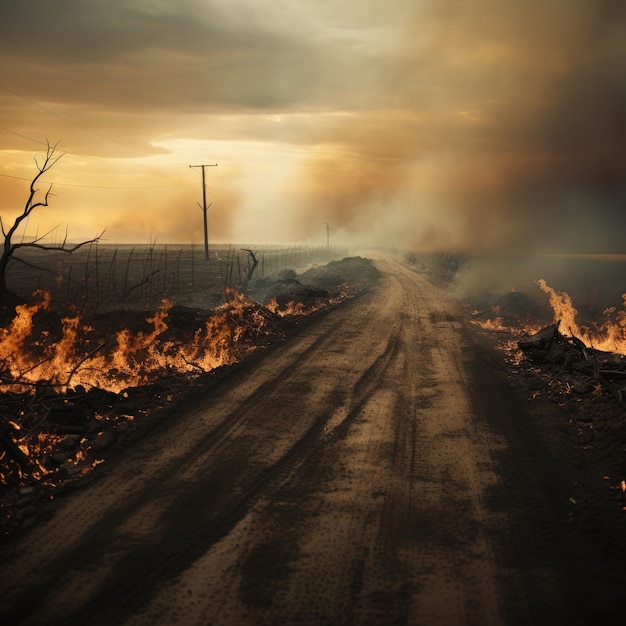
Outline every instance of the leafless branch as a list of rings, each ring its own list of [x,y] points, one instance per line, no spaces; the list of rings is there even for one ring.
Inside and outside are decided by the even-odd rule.
[[[69,373],[66,381],[64,386],[67,388],[70,384],[72,378],[82,365],[93,356],[103,348],[104,348],[107,342],[103,342],[79,360],[74,366]]]
[[[94,238],[72,245],[68,245],[68,235],[66,227],[64,238],[61,243],[53,244],[42,243],[58,226],[42,235],[38,235],[30,241],[13,242],[13,238],[24,221],[28,219],[34,210],[41,207],[48,207],[53,184],[50,184],[42,199],[36,201],[36,195],[39,191],[38,184],[42,176],[52,168],[64,155],[57,152],[58,143],[51,145],[48,141],[45,156],[34,156],[37,172],[31,181],[29,194],[21,214],[16,217],[12,225],[7,229],[0,216],[0,225],[4,239],[0,257],[0,294],[7,292],[6,273],[9,266],[13,260],[18,260],[24,264],[30,265],[24,261],[14,257],[15,253],[22,248],[33,248],[46,251],[61,251],[70,254],[85,246],[98,242],[104,234],[104,230]]]
[[[143,285],[148,283],[152,277],[163,270],[160,268],[155,270],[143,278],[142,280],[126,290],[124,292],[122,295],[123,299],[127,297],[135,290]]]
[[[40,271],[45,272],[54,276],[59,276],[59,273],[45,267],[33,264],[23,259],[18,257],[14,257],[13,260],[14,262],[19,263],[27,267]]]

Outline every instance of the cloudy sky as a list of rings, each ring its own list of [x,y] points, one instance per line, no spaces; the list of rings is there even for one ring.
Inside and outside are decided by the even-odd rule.
[[[210,240],[228,243],[325,242],[327,222],[336,241],[426,250],[493,252],[517,250],[547,252],[626,252],[626,2],[618,0],[216,0],[3,0],[0,4],[0,210],[5,225],[22,209],[35,168],[34,158],[50,141],[66,154],[44,178],[54,184],[51,204],[31,217],[28,233],[42,232],[59,223],[75,238],[90,237],[105,229],[107,242],[202,242],[201,171],[188,165],[219,164],[206,170]]]

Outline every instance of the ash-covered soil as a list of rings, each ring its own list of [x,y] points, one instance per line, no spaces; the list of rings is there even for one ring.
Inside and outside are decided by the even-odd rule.
[[[610,596],[611,585],[605,581],[621,571],[626,583],[626,356],[585,347],[578,338],[558,333],[550,348],[520,351],[518,342],[528,340],[527,327],[551,329],[555,323],[553,310],[519,291],[510,292],[481,295],[473,299],[464,299],[462,309],[476,331],[502,358],[499,364],[511,388],[526,411],[531,424],[555,461],[555,471],[562,472],[562,483],[567,490],[567,514],[569,530],[584,553],[587,545],[587,559],[583,566],[589,567],[591,584],[588,593],[601,598],[618,613],[616,599]],[[407,261],[437,285],[453,285],[458,267],[452,258],[425,259],[418,257]],[[594,328],[599,320],[592,317],[581,322],[581,328]],[[554,494],[555,499],[564,494]]]
[[[626,582],[626,362],[623,356],[586,349],[576,338],[562,336],[557,328],[550,346],[544,345],[539,349],[519,350],[519,345],[529,341],[529,335],[514,329],[523,320],[549,320],[548,313],[535,310],[530,317],[526,301],[517,295],[514,306],[506,312],[506,322],[512,326],[506,330],[485,330],[476,324],[476,331],[502,355],[502,367],[512,388],[527,406],[532,425],[556,462],[556,470],[562,473],[564,487],[567,499],[568,530],[580,546],[584,566],[589,568],[591,584],[588,593],[603,598],[608,606],[616,606],[615,598],[609,596],[610,585],[605,581],[621,571]],[[468,305],[465,310],[468,318],[476,320],[477,311]],[[549,325],[541,332],[551,335],[555,326]]]
[[[611,461],[623,455],[620,405],[613,393],[593,386],[577,400],[555,382],[563,372],[561,362],[514,362],[500,344],[515,334],[483,330],[441,289],[394,260],[382,260],[382,280],[360,299],[303,317],[285,327],[285,339],[235,365],[206,375],[198,387],[181,389],[163,408],[137,420],[107,449],[107,463],[73,484],[92,488],[62,501],[54,516],[54,502],[24,524],[46,521],[3,547],[7,616],[30,620],[54,617],[60,623],[177,623],[253,624],[266,623],[368,623],[621,624],[624,532],[620,476],[612,474]],[[591,442],[582,426],[593,425]],[[37,492],[19,495],[37,500]]]
[[[600,519],[618,531],[619,542],[613,541],[608,553],[617,558],[626,559],[626,464],[626,405],[623,398],[624,386],[622,381],[611,381],[608,386],[591,376],[573,374],[559,361],[536,361],[527,355],[518,364],[508,363],[512,382],[523,390],[538,420],[545,424],[547,440],[557,455],[565,461],[570,472],[570,487],[571,519],[588,526],[591,532],[599,531]]]

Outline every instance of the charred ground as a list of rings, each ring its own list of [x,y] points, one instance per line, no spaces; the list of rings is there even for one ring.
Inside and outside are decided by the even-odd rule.
[[[54,511],[54,499],[89,482],[91,469],[134,441],[160,420],[160,410],[178,400],[193,385],[208,385],[257,351],[284,341],[309,319],[348,298],[356,296],[377,281],[379,273],[369,259],[349,257],[310,268],[299,274],[289,269],[251,282],[246,294],[230,288],[222,294],[222,303],[212,310],[169,303],[160,317],[153,311],[136,309],[116,309],[80,318],[72,349],[73,364],[68,362],[61,375],[34,381],[26,374],[16,376],[9,363],[10,357],[3,362],[2,381],[5,390],[0,395],[0,471],[2,478],[0,497],[0,527],[2,542]],[[32,325],[23,348],[32,351],[29,362],[45,362],[54,358],[54,348],[67,340],[67,320],[81,315],[76,306],[65,302],[41,307],[42,294],[36,293],[31,300],[34,312],[26,321]],[[75,384],[76,371],[90,369],[93,355],[105,355],[109,364],[102,386]],[[134,343],[122,366],[116,365],[110,356],[120,332]],[[183,371],[175,364],[182,347],[197,344],[197,361],[187,359]],[[11,334],[14,313],[3,311],[4,333]],[[207,364],[203,354],[209,346],[215,346],[215,358]],[[141,367],[153,359],[156,344],[160,361],[151,367]],[[137,366],[143,384],[136,384],[137,376],[130,373]],[[115,391],[107,387],[107,379],[114,384]]]
[[[495,429],[503,429],[509,445],[502,453],[500,468],[508,478],[492,488],[489,503],[512,511],[519,522],[513,529],[520,534],[517,543],[509,537],[503,543],[513,551],[498,556],[529,573],[528,588],[537,592],[528,597],[529,605],[512,606],[513,615],[518,607],[543,617],[542,623],[587,623],[580,617],[572,622],[550,621],[551,607],[548,601],[555,597],[536,568],[536,562],[546,564],[542,552],[547,548],[559,561],[559,571],[567,570],[566,604],[585,593],[584,604],[593,604],[593,614],[604,618],[599,623],[619,623],[620,598],[617,592],[624,569],[623,476],[620,464],[624,457],[624,414],[620,399],[620,381],[597,385],[594,367],[569,368],[578,358],[568,354],[582,350],[565,337],[554,336],[549,351],[541,348],[519,354],[518,348],[522,333],[513,329],[488,330],[488,324],[468,323],[489,321],[508,307],[507,316],[521,320],[530,312],[515,311],[521,301],[518,297],[479,310],[467,301],[463,321],[433,304],[438,295],[431,295],[428,303],[405,302],[407,309],[423,307],[433,353],[446,360],[441,352],[446,341],[450,353],[469,349],[466,360],[472,364],[469,387],[473,405],[481,408]],[[127,409],[127,425],[118,430],[101,452],[108,460],[124,461],[127,446],[137,442],[150,429],[167,425],[168,434],[177,431],[165,418],[174,414],[174,405],[190,408],[194,391],[188,376],[164,376],[154,383],[156,392],[152,398],[147,386],[106,397],[119,403],[114,414]],[[40,485],[23,485],[14,492],[13,511],[29,510],[15,530],[19,532],[54,512],[54,500],[66,490],[89,485],[92,478],[111,476],[106,463],[92,473],[66,480],[48,492]],[[458,487],[467,476],[461,471],[448,476],[445,463],[436,470],[445,474],[441,486],[449,500],[433,519],[417,516],[421,525],[415,539],[422,550],[450,549],[454,554],[454,544],[438,544],[447,533],[438,532],[440,524],[450,523],[463,501]],[[439,403],[429,403],[429,386],[420,384],[417,391],[425,394],[421,410],[432,417],[430,424],[435,430],[428,442],[436,447],[442,444],[445,462],[454,462],[457,470],[463,470],[463,453],[452,459],[445,457],[467,431],[442,422]],[[294,555],[285,553],[277,535],[275,542],[263,537],[258,549],[274,547],[277,552],[253,551],[246,563],[254,573],[254,580],[282,581],[283,572],[276,563],[287,567]],[[387,374],[399,386],[402,402],[395,407],[401,414],[414,399],[415,380],[412,385],[402,384],[403,375],[429,376],[437,368],[444,388],[448,370],[409,350],[394,362],[399,366],[414,358],[420,367],[392,369]],[[236,365],[220,368],[196,378],[203,394],[213,390],[222,395],[235,388],[228,382],[243,381],[253,371],[261,352],[255,352]],[[297,407],[302,400],[302,384],[306,390],[313,380],[308,368],[320,367],[324,360],[308,362],[308,351],[298,350],[297,362],[305,366],[306,376],[295,385],[283,389],[279,373],[272,380],[272,398],[282,400],[281,391],[291,394],[291,402]],[[381,560],[393,562],[403,538],[400,522],[405,516],[395,517],[393,505],[401,501],[391,498],[381,512],[390,525],[384,538],[390,545]],[[361,395],[370,396],[383,365],[399,355],[398,344],[392,341],[366,373],[366,383],[356,385]],[[435,263],[411,264],[415,271],[427,276],[442,285],[455,268],[448,258]],[[279,324],[284,340],[303,329],[305,337],[309,316],[271,318]],[[279,588],[251,585],[242,587],[249,604],[262,607]],[[374,317],[387,305],[378,297],[376,309],[364,314],[358,306],[368,298],[339,309],[349,329],[351,316]],[[294,522],[293,518],[281,519],[301,509],[285,509],[282,501],[267,505],[271,518],[284,521],[278,527],[281,533]],[[297,453],[304,452],[303,462],[319,470],[318,456],[299,444],[278,465],[296,462]],[[329,452],[342,445],[343,438],[353,425],[358,432],[358,424],[350,421],[350,413],[343,424],[335,428],[336,443],[323,448]],[[419,316],[414,314],[411,325],[400,323],[397,327],[411,332],[413,348],[420,343]],[[467,346],[449,342],[458,335],[448,333],[451,324],[467,327]],[[305,445],[311,438],[327,441],[320,427],[330,419],[326,413],[302,441]],[[401,441],[412,440],[404,428],[415,421],[404,421],[391,411]],[[290,274],[286,274],[275,288],[301,289]],[[183,510],[176,518],[183,536],[191,518]],[[311,490],[319,481],[319,473],[315,471],[302,476]],[[322,340],[313,346],[325,359],[332,346]],[[400,571],[390,569],[385,579],[404,582]],[[405,606],[405,590],[400,589],[396,598],[398,610]],[[416,277],[404,267],[395,273],[412,282]],[[217,497],[228,488],[225,483],[211,483]],[[474,438],[472,447],[464,449],[468,456],[480,450],[480,442]],[[235,468],[228,465],[217,469],[221,480]],[[188,503],[190,515],[199,502],[194,491]],[[274,447],[277,431],[273,428],[264,434]],[[143,413],[151,403],[171,408]],[[299,420],[284,419],[282,425],[297,429]],[[416,461],[408,448],[401,462]],[[409,313],[397,310],[396,320],[407,320]],[[243,437],[241,453],[245,455],[250,441]],[[369,333],[363,345],[376,340],[377,333]],[[297,489],[292,498],[301,505],[301,489]],[[312,314],[328,321],[323,308]],[[568,614],[577,615],[575,601],[568,610]],[[459,529],[468,540],[472,529]],[[332,499],[337,492],[330,490],[323,497]],[[290,361],[282,364],[285,372],[293,366]],[[444,393],[437,398],[444,404],[448,399]],[[270,343],[268,350],[283,343],[279,338],[278,343]],[[254,402],[260,402],[264,394],[257,393]],[[258,480],[252,476],[254,494]],[[471,592],[472,577],[466,580]],[[428,473],[422,479],[428,487]],[[369,597],[383,606],[386,602]],[[269,533],[279,533],[272,525]],[[230,420],[222,427],[231,429]],[[428,288],[417,293],[430,294]],[[88,397],[92,391],[79,392]],[[459,415],[453,407],[450,415]],[[421,453],[428,456],[429,447]],[[595,354],[599,363],[602,355]]]
[[[620,354],[593,349],[576,336],[560,332],[561,325],[550,308],[534,305],[523,293],[498,294],[487,302],[465,301],[466,316],[474,323],[477,332],[502,355],[501,370],[521,404],[527,406],[532,428],[544,443],[553,463],[553,471],[560,473],[561,485],[566,491],[568,528],[564,529],[580,549],[579,561],[581,576],[587,579],[585,593],[607,607],[606,623],[610,623],[621,610],[614,591],[615,580],[626,580],[626,359]],[[524,331],[529,327],[541,329],[535,332]],[[588,320],[590,330],[595,326],[594,320]],[[520,481],[526,474],[520,469]],[[564,494],[554,494],[555,499]],[[497,324],[489,325],[495,319]]]
[[[549,348],[539,345],[520,354],[519,345],[525,324],[550,324],[552,311],[531,305],[523,293],[509,293],[478,302],[465,301],[466,316],[475,323],[476,331],[502,355],[502,367],[522,401],[530,404],[535,426],[568,473],[571,525],[587,537],[606,542],[607,559],[626,560],[626,486],[626,410],[622,397],[626,379],[626,366],[621,356],[593,351],[558,333]],[[177,401],[194,384],[210,385],[238,365],[230,364],[207,371],[179,372],[165,368],[147,384],[126,387],[120,392],[80,385],[62,390],[44,380],[19,393],[12,391],[0,395],[3,483],[0,504],[3,542],[54,511],[54,500],[66,492],[90,483],[92,465],[120,452],[158,422],[162,409]],[[249,285],[250,300],[242,317],[228,319],[233,328],[243,329],[237,345],[232,340],[233,363],[249,357],[253,351],[283,341],[307,322],[306,312],[315,317],[344,298],[358,294],[376,282],[379,273],[368,259],[352,257],[311,268],[299,274],[285,269],[274,278],[262,277]],[[85,354],[125,329],[135,335],[150,333],[153,311],[120,309],[92,315],[82,340]],[[194,341],[194,333],[214,315],[214,310],[175,305],[167,311],[167,328],[158,339],[174,348]],[[451,284],[457,266],[451,257],[426,258],[408,257],[409,265],[440,285]],[[57,309],[35,313],[33,337],[43,332],[51,343],[62,340],[62,320],[69,312]],[[32,438],[51,434],[54,441],[35,460],[17,445],[25,432]],[[251,315],[263,317],[264,329],[262,336],[249,321]],[[478,324],[499,317],[502,325],[494,331]],[[610,381],[599,375],[598,363],[614,373]],[[286,315],[279,313],[297,302],[300,309]],[[47,471],[42,476],[38,463]],[[19,425],[19,433],[10,424]]]

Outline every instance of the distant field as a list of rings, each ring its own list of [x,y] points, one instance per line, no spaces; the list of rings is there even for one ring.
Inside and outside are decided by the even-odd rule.
[[[43,251],[25,248],[19,252],[28,265],[16,262],[10,268],[7,275],[9,288],[25,298],[38,289],[50,290],[54,302],[72,302],[86,311],[93,313],[119,308],[155,308],[165,297],[182,305],[209,308],[221,303],[225,288],[236,287],[246,282],[252,265],[252,258],[246,248],[253,250],[258,263],[253,273],[254,278],[275,276],[282,270],[289,268],[299,272],[314,265],[324,264],[331,260],[345,256],[345,251],[334,248],[329,250],[324,246],[252,246],[244,244],[210,245],[209,260],[205,259],[204,248],[201,244],[178,245],[154,244],[107,244],[97,243],[70,254],[56,251]]]

